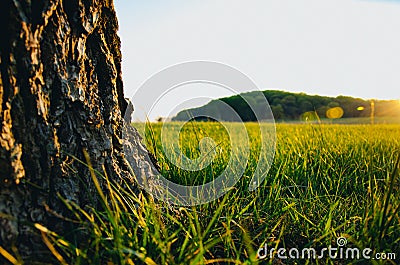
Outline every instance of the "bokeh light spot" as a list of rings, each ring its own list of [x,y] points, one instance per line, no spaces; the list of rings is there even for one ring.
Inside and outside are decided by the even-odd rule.
[[[338,119],[342,117],[344,113],[344,110],[340,107],[336,107],[328,109],[326,113],[326,117],[330,119]]]

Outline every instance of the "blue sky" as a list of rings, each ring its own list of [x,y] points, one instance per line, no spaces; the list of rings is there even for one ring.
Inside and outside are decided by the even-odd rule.
[[[146,93],[140,98],[134,97],[136,91],[147,78],[168,66],[183,62],[197,60],[208,60],[228,64],[249,76],[262,89],[275,89],[331,96],[344,95],[366,98],[393,99],[400,99],[400,37],[398,33],[400,28],[400,1],[342,0],[213,0],[183,1],[171,0],[167,1],[155,0],[138,1],[114,0],[120,26],[119,34],[122,40],[123,66],[123,76],[126,96],[133,97],[134,105],[148,114],[151,119],[161,116],[173,115],[179,108],[193,107],[193,98],[199,98],[195,104],[200,105],[213,98],[231,95],[232,92],[212,86],[189,86],[175,90],[163,96],[149,113],[152,103],[146,101]],[[192,100],[189,106],[181,103],[188,99]],[[143,116],[137,116],[136,119],[144,120]]]

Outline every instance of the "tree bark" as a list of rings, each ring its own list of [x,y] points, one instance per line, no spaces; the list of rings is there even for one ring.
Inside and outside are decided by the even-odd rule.
[[[68,212],[58,198],[59,196],[83,206],[88,205],[95,207],[96,190],[90,179],[87,166],[79,163],[76,158],[84,161],[82,150],[87,149],[94,168],[102,171],[103,164],[109,177],[116,181],[126,179],[133,182],[133,177],[127,170],[123,153],[123,115],[127,106],[124,96],[121,74],[121,63],[120,40],[117,34],[118,25],[112,0],[0,0],[0,61],[0,120],[1,124],[0,139],[0,246],[9,250],[15,245],[23,256],[36,254],[42,243],[35,230],[29,224],[40,223],[56,231],[66,232],[66,224],[58,217],[68,216]]]

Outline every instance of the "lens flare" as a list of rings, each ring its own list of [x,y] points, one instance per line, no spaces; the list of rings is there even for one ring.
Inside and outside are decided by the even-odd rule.
[[[300,117],[302,121],[307,122],[314,122],[319,120],[319,119],[318,115],[316,111],[310,111],[303,113]]]
[[[336,107],[328,109],[326,113],[326,117],[330,119],[338,119],[342,117],[344,113],[344,110],[340,107]]]

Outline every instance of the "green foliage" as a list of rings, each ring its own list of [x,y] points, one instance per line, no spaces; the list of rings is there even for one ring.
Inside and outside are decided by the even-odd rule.
[[[301,116],[306,112],[316,111],[318,115],[322,119],[326,118],[326,112],[329,108],[340,107],[344,110],[344,114],[343,118],[356,118],[369,117],[371,114],[371,102],[368,100],[343,96],[339,96],[335,98],[315,95],[309,95],[302,93],[294,93],[272,90],[267,90],[262,92],[269,103],[275,119],[279,121],[286,121],[301,120]],[[223,102],[226,103],[234,109],[239,115],[243,121],[257,121],[249,106],[244,99],[252,101],[256,107],[266,105],[263,101],[259,99],[261,93],[253,92],[248,92],[240,95],[236,95],[219,99]],[[205,113],[216,116],[219,120],[230,121],[239,121],[223,108],[222,104],[218,104],[218,100],[214,100],[204,106],[179,112],[173,119],[175,121],[184,121],[196,116],[200,113]],[[375,117],[393,117],[400,121],[400,104],[398,100],[375,100]]]
[[[106,175],[92,171],[92,182],[103,181],[108,189],[98,192],[104,207],[102,211],[86,211],[69,201],[64,202],[75,215],[75,220],[87,234],[86,240],[82,242],[67,242],[63,236],[44,230],[46,238],[51,241],[55,252],[70,264],[138,264],[257,264],[256,253],[258,248],[266,244],[270,247],[281,246],[288,248],[319,247],[336,246],[336,237],[345,236],[351,246],[368,247],[375,251],[400,253],[400,188],[398,166],[400,125],[363,125],[351,126],[329,125],[277,125],[277,149],[274,163],[264,183],[255,192],[249,192],[247,188],[258,159],[258,152],[261,141],[254,124],[248,122],[247,127],[250,137],[251,153],[245,174],[236,186],[224,196],[215,201],[194,207],[179,207],[152,200],[147,194],[134,195],[128,184],[111,182]],[[199,172],[187,172],[174,167],[164,155],[160,140],[161,124],[153,124],[146,139],[156,151],[163,173],[168,178],[177,182],[189,184],[216,177],[223,169],[230,154],[228,136],[224,127],[217,123],[199,122],[185,125],[180,136],[181,149],[189,156],[196,157],[199,153],[198,144],[202,137],[212,137],[217,144],[216,156],[211,166]],[[331,259],[311,261],[318,264],[335,264]],[[168,128],[172,130],[180,124],[170,123]],[[268,260],[276,264],[281,264],[276,260]],[[295,262],[308,263],[304,260]]]

